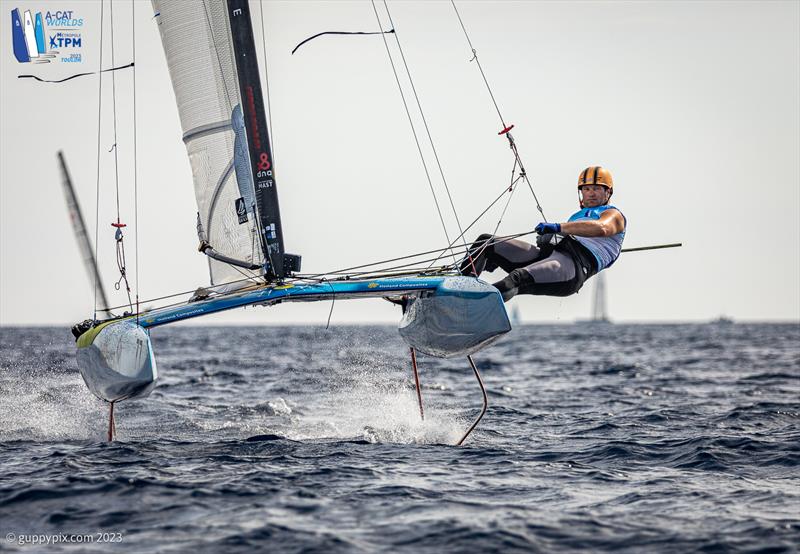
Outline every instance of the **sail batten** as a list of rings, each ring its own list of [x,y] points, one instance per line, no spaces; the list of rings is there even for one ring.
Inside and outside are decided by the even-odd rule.
[[[185,142],[198,137],[225,131],[230,130],[232,127],[231,119],[209,124],[198,127],[185,132],[182,138],[183,142]]]

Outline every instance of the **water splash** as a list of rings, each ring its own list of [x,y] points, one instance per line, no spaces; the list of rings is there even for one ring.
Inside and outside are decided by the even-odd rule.
[[[51,368],[22,366],[7,374],[0,385],[0,411],[3,415],[3,424],[0,430],[0,441],[26,440],[47,441],[79,439],[99,440],[104,436],[106,411],[105,405],[89,393],[78,374],[53,372]]]
[[[358,438],[374,443],[454,444],[461,437],[468,424],[452,410],[439,405],[438,399],[433,400],[423,392],[425,419],[421,418],[416,392],[403,381],[382,373],[383,379],[376,380],[373,372],[372,379],[354,382],[348,378],[352,386],[340,387],[327,395],[318,397],[316,405],[307,407],[304,414],[298,418],[287,436],[296,440],[330,438]]]

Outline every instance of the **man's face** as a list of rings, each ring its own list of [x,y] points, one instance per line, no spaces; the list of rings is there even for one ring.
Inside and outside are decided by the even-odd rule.
[[[580,187],[582,202],[584,207],[596,207],[607,203],[609,198],[609,190],[607,187],[600,185],[585,185]]]

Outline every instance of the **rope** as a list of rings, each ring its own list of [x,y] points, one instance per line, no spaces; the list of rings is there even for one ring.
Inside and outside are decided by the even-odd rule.
[[[394,33],[395,39],[416,101],[427,135],[438,169],[452,209],[454,214],[457,225],[462,237],[464,236],[464,232],[462,228],[444,172],[423,110],[408,66],[400,42],[398,33]],[[384,5],[391,24],[392,28],[396,28],[394,23],[386,0],[383,0]],[[464,239],[464,244],[466,247],[466,239]]]
[[[303,45],[312,40],[321,36],[328,35],[363,35],[388,34],[396,32],[393,28],[387,31],[373,32],[342,31],[331,31],[321,32],[314,35],[305,39],[295,46],[295,48],[291,52],[291,56]]]
[[[402,100],[417,148],[431,192],[433,196],[437,212],[444,231],[447,242],[450,243],[449,235],[446,226],[432,182],[429,172],[413,122],[409,108],[397,72],[385,35],[381,34],[386,50]],[[382,29],[382,24],[375,4],[375,0],[370,0],[375,14],[379,29]],[[455,253],[453,256],[455,262]]]
[[[124,69],[135,66],[133,61],[132,63],[122,66],[103,69],[97,72],[86,72],[77,74],[64,78],[56,80],[51,80],[43,79],[35,75],[23,74],[25,75],[18,75],[18,78],[31,78],[43,83],[62,83],[75,78],[92,75],[96,73],[118,71],[116,70]]]
[[[98,73],[98,95],[97,138],[97,157],[96,180],[96,210],[95,241],[94,245],[95,249],[95,262],[99,264],[99,254],[98,250],[99,232],[100,163],[101,147],[101,121],[102,99],[102,79],[103,73],[102,69],[103,55],[104,2],[101,0],[100,5],[100,41],[99,64],[100,70]],[[94,299],[93,320],[97,320],[97,302],[99,282],[98,281],[98,272],[94,272]]]

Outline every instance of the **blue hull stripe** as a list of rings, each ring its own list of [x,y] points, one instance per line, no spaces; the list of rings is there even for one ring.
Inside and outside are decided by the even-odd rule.
[[[297,285],[282,287],[264,287],[256,290],[236,293],[183,305],[158,309],[142,314],[139,319],[139,324],[143,327],[148,328],[250,305],[270,305],[282,301],[307,301],[347,298],[381,297],[428,290],[436,290],[446,278],[443,277],[422,277],[418,278],[388,278],[359,281],[342,281]],[[461,295],[470,296],[469,292],[463,291]]]

